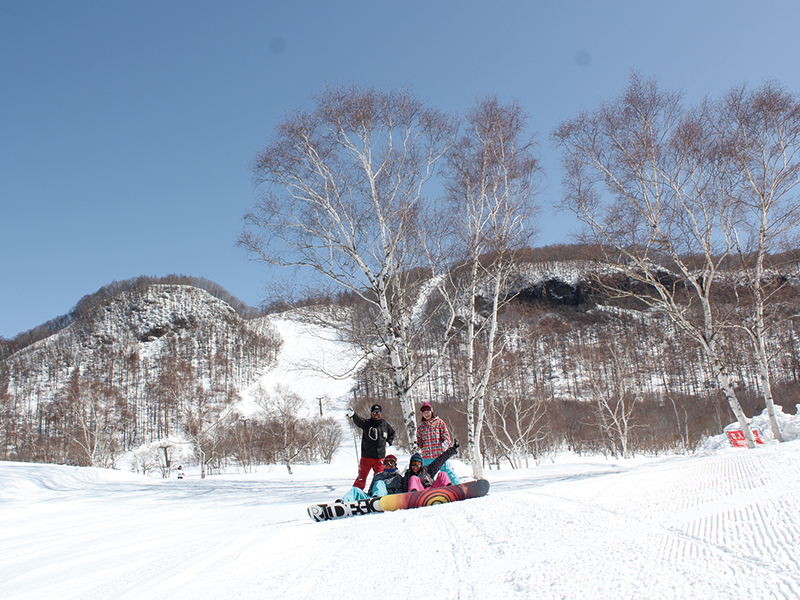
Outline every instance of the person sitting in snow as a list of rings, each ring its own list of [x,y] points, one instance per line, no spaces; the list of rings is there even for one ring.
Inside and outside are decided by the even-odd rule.
[[[383,459],[384,470],[375,474],[368,492],[354,486],[338,501],[343,502],[350,502],[365,499],[372,497],[381,497],[390,494],[395,494],[404,492],[403,479],[397,467],[397,460],[395,456],[390,454]]]
[[[181,465],[177,469],[177,479],[184,479],[184,472]]]
[[[423,465],[423,460],[420,454],[416,453],[411,457],[409,467],[403,477],[404,490],[409,492],[416,491],[420,491],[432,487],[444,487],[451,484],[451,480],[445,471],[440,470],[443,464],[450,458],[455,455],[459,446],[458,440],[454,440],[453,445],[436,458],[428,465]]]

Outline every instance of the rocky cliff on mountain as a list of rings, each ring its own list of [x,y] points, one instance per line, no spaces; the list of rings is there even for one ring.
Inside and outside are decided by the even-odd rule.
[[[81,306],[56,332],[5,357],[0,364],[0,402],[5,429],[5,443],[0,455],[44,461],[61,452],[54,445],[66,446],[91,436],[75,435],[73,431],[112,430],[109,442],[124,449],[186,431],[192,421],[202,427],[218,415],[275,360],[282,340],[265,316],[245,319],[229,303],[203,289],[191,285],[145,282],[106,289],[82,300]]]

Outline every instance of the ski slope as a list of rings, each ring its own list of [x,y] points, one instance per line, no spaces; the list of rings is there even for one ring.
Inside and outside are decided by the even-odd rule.
[[[355,446],[349,432],[332,465],[294,466],[291,476],[284,467],[262,467],[255,473],[230,473],[201,479],[197,469],[187,469],[187,479],[156,479],[118,471],[0,461],[0,600],[123,600],[406,599],[683,599],[800,599],[800,416],[780,415],[786,444],[768,443],[753,450],[732,449],[722,436],[712,439],[694,456],[620,460],[559,454],[553,462],[528,469],[487,471],[492,487],[487,497],[443,505],[315,523],[306,514],[307,505],[342,497],[356,476]],[[277,364],[259,383],[264,389],[285,389],[305,397],[309,414],[322,402],[326,413],[342,417],[351,380],[341,376],[357,358],[334,336],[291,319],[275,319],[285,343]],[[766,418],[761,414],[753,421],[767,434]],[[409,457],[392,448],[405,468]],[[466,477],[469,469],[456,461],[456,470]],[[256,409],[246,393],[243,406]]]
[[[658,459],[610,460],[559,456],[555,463],[523,470],[488,471],[492,489],[487,497],[450,504],[315,524],[305,512],[309,503],[336,498],[347,490],[355,474],[355,456],[343,449],[332,466],[297,466],[292,477],[282,468],[263,468],[255,474],[229,474],[203,478],[189,469],[187,480],[157,479],[98,469],[0,462],[0,597],[6,600],[41,599],[297,599],[406,598],[669,599],[800,598],[800,440],[743,450],[720,445],[695,456]]]

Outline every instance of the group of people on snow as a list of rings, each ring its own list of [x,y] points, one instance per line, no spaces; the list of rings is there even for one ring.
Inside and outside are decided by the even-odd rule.
[[[411,456],[408,467],[404,473],[399,472],[396,455],[386,453],[386,446],[394,444],[395,432],[391,425],[382,418],[382,408],[379,404],[372,405],[370,418],[363,418],[354,412],[349,415],[355,425],[362,430],[361,453],[358,475],[351,489],[340,500],[346,502],[392,494],[423,490],[432,487],[442,487],[452,484],[458,484],[462,481],[454,472],[447,460],[457,453],[459,445],[457,440],[452,442],[446,425],[442,419],[434,414],[431,405],[425,401],[420,408],[421,420],[417,429],[416,452]],[[366,480],[371,470],[374,474],[369,489],[365,492]]]

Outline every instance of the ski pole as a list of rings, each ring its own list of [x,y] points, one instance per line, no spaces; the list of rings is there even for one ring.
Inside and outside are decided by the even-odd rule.
[[[358,464],[360,468],[359,454],[357,442],[357,437],[356,435],[355,428],[351,426],[351,430],[353,435],[355,453],[355,457]]]

